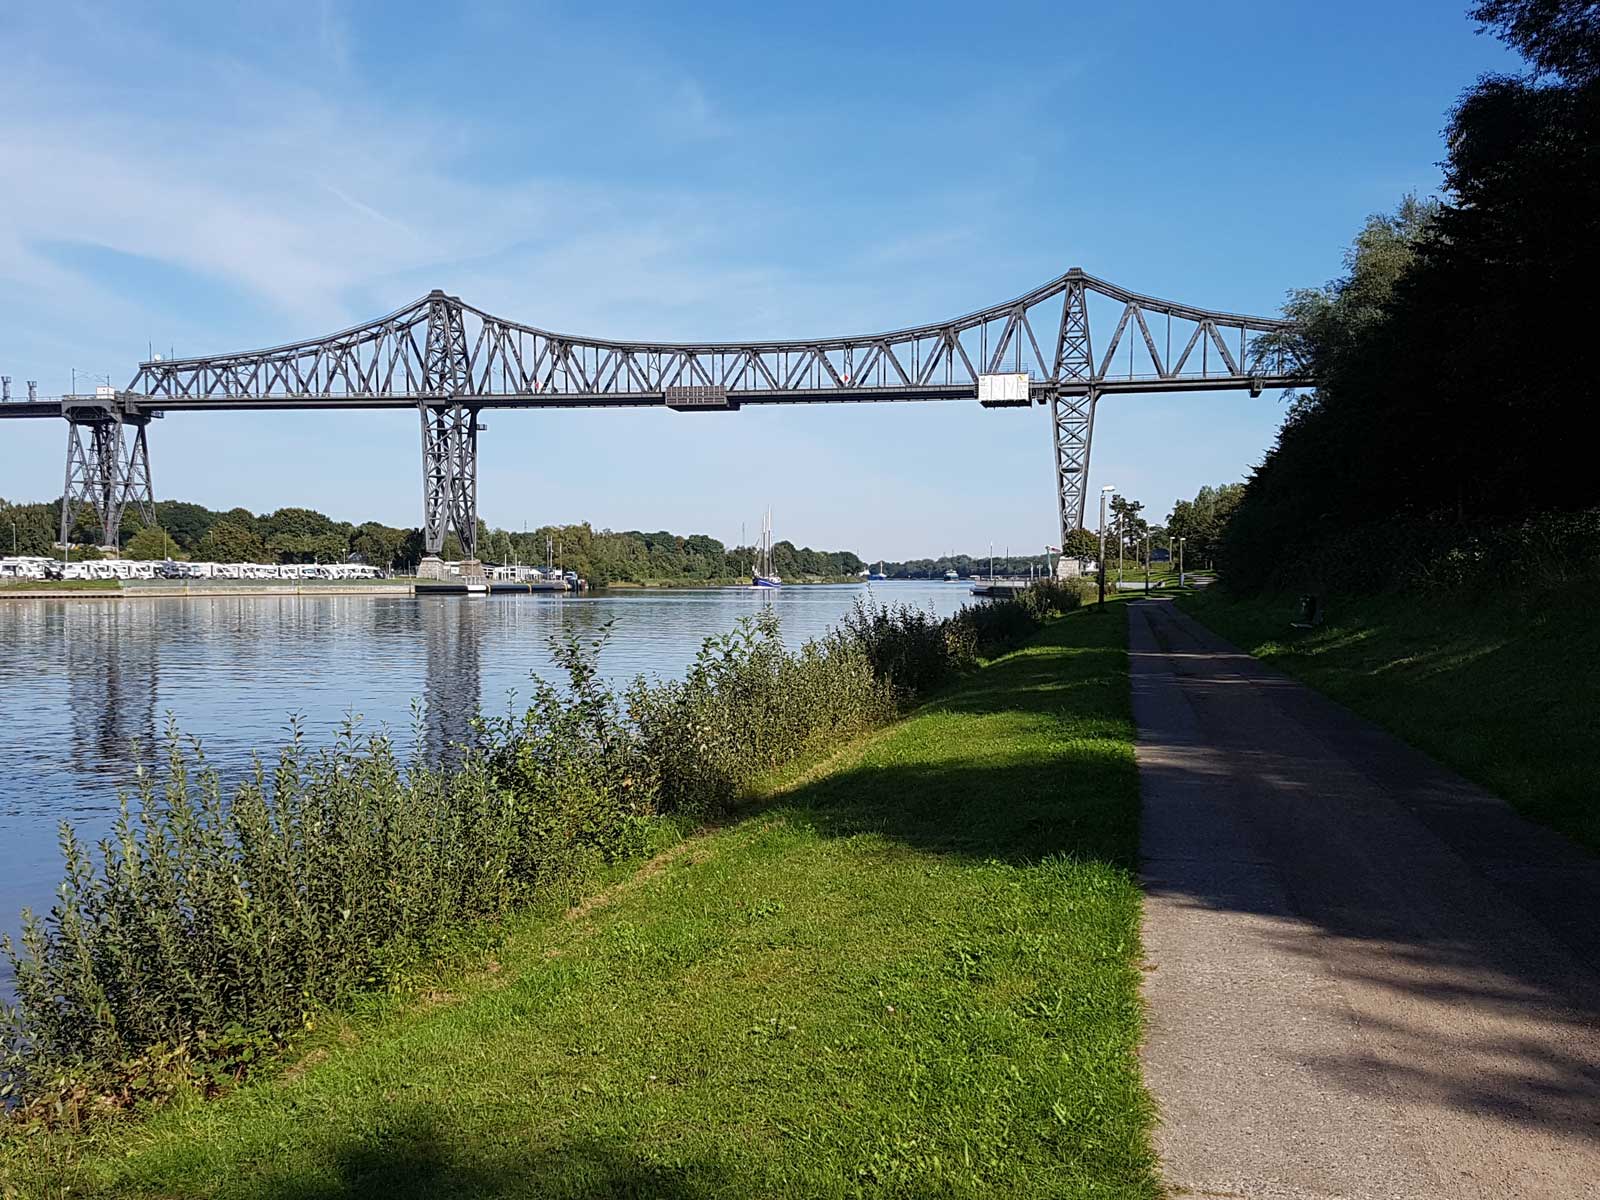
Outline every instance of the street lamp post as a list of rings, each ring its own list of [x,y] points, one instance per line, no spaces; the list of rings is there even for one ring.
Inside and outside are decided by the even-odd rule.
[[[1099,604],[1103,606],[1106,589],[1106,561],[1105,544],[1106,522],[1106,504],[1108,496],[1114,491],[1114,485],[1107,485],[1101,489],[1099,532],[1099,557],[1098,570]]]
[[[1183,564],[1184,562],[1184,548],[1186,541],[1186,537],[1180,536],[1177,540],[1178,545],[1179,563],[1179,574],[1180,572],[1179,585],[1181,589],[1185,585],[1184,570]]]
[[[1145,590],[1147,597],[1150,590],[1150,573],[1151,569],[1150,556],[1150,535],[1148,531],[1145,536]]]

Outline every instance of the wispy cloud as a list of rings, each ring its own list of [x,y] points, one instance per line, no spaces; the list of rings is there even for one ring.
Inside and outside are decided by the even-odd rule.
[[[827,222],[781,182],[750,187],[743,168],[697,173],[637,171],[632,156],[583,161],[585,122],[634,122],[640,148],[654,155],[715,154],[739,129],[699,79],[661,59],[609,64],[617,94],[565,115],[533,150],[506,150],[516,123],[466,122],[441,105],[406,109],[406,95],[351,81],[351,31],[333,0],[317,0],[287,60],[241,59],[225,37],[218,48],[174,41],[109,9],[69,23],[93,29],[93,53],[120,41],[138,66],[65,74],[39,65],[51,60],[50,30],[32,29],[43,50],[0,86],[0,144],[6,147],[8,183],[0,190],[0,278],[28,312],[29,345],[44,346],[75,330],[96,361],[143,350],[146,334],[215,338],[205,332],[226,315],[197,306],[181,289],[196,278],[238,297],[241,313],[266,312],[246,344],[308,336],[393,308],[432,287],[445,287],[504,315],[571,331],[644,338],[827,334],[943,316],[924,296],[907,312],[906,281],[944,259],[979,256],[970,225],[923,196],[922,219],[906,213],[888,238],[851,237],[851,222]],[[153,265],[133,290],[50,246],[97,248]],[[190,353],[234,348],[231,345],[184,344]],[[815,257],[793,252],[812,237]],[[181,314],[155,323],[152,308]]]

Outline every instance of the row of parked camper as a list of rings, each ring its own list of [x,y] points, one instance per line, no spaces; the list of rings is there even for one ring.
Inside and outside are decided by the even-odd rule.
[[[49,558],[23,556],[0,559],[0,579],[49,580],[128,580],[151,579],[178,580],[212,579],[229,580],[348,580],[381,578],[385,573],[378,568],[362,564],[286,564],[276,565],[245,563],[223,564],[204,562],[152,561],[112,559],[65,563]]]

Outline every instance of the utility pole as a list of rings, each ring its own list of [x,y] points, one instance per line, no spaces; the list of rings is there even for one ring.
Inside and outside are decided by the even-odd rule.
[[[1150,590],[1150,574],[1151,570],[1150,555],[1150,535],[1147,530],[1145,537],[1145,590],[1147,597]]]

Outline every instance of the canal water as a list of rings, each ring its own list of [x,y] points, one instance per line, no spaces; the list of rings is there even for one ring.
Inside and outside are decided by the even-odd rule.
[[[365,730],[387,727],[402,747],[412,746],[416,703],[426,750],[433,753],[462,738],[474,710],[496,713],[529,694],[531,674],[559,681],[548,650],[550,636],[569,630],[592,633],[612,621],[610,639],[600,659],[602,674],[619,685],[639,674],[673,678],[683,673],[706,637],[732,631],[739,619],[769,606],[778,614],[785,640],[795,646],[834,627],[861,595],[949,614],[971,599],[966,584],[907,582],[857,586],[799,586],[780,589],[629,590],[573,596],[418,597],[353,595],[114,600],[7,600],[0,603],[0,929],[14,932],[22,905],[45,911],[61,874],[56,830],[63,819],[92,841],[110,825],[120,793],[132,783],[130,746],[158,744],[170,716],[185,735],[199,738],[209,759],[229,775],[248,770],[253,751],[268,757],[285,740],[291,715],[300,718],[310,743],[327,743],[347,716],[359,717]]]

